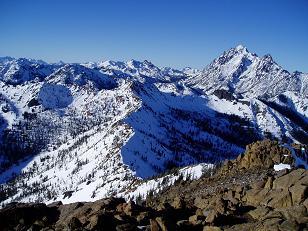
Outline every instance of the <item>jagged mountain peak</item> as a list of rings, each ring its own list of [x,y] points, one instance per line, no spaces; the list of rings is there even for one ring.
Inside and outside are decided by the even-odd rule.
[[[20,58],[16,59],[14,58],[6,57],[0,60],[0,80],[1,80],[9,84],[13,84],[14,85],[23,83],[27,81],[30,81],[37,78],[39,79],[43,79],[49,75],[55,70],[55,66],[49,64],[43,61],[39,60],[30,59],[24,58]]]
[[[118,61],[113,61],[109,60],[100,62],[97,66],[102,72],[111,75],[115,75],[121,78],[132,78],[132,79],[144,82],[146,80],[143,78],[151,78],[157,81],[163,81],[169,78],[169,74],[170,76],[175,77],[180,74],[174,69],[162,68],[158,67],[148,60],[140,61],[132,59],[126,62]]]
[[[52,64],[54,65],[61,66],[66,64],[66,62],[65,62],[61,60],[55,63]]]
[[[237,45],[235,48],[237,51],[241,51],[248,52],[247,48],[243,45],[241,44]]]
[[[11,62],[13,62],[21,64],[38,64],[47,65],[48,63],[42,60],[40,60],[29,58],[16,58],[8,56],[4,56],[6,57],[0,57],[0,63]]]
[[[5,57],[0,57],[0,62],[3,63],[1,62],[6,62],[14,60],[14,58],[9,56],[3,56]]]
[[[154,65],[151,61],[147,60],[144,60],[143,63],[149,66],[154,66]]]
[[[135,69],[133,70],[142,69],[154,69],[158,70],[160,69],[151,62],[147,60],[142,61],[134,60],[136,59],[132,59],[130,60],[125,62],[121,61],[117,61],[109,60],[102,61],[97,64],[98,67],[105,68],[124,69]]]
[[[97,64],[98,69],[99,68],[113,70],[122,70],[126,68],[126,64],[125,63],[121,61],[105,60],[106,61],[102,61]]]
[[[161,71],[159,70],[161,69],[156,66],[151,62],[147,60],[141,61],[139,61],[132,59],[125,63],[129,68],[134,69],[141,71],[150,70],[158,72]]]
[[[136,59],[132,59],[126,62],[126,63],[129,67],[134,68],[140,68],[142,66],[142,62],[140,61],[134,60]]]
[[[296,70],[291,74],[296,75],[300,75],[304,73],[297,70]]]
[[[255,56],[255,54],[250,52],[247,47],[241,44],[240,44],[236,46],[231,48],[230,49],[225,51],[224,54],[234,54],[232,55],[236,54],[251,55]]]
[[[219,56],[219,57],[215,59],[205,68],[203,72],[213,72],[213,68],[216,72],[219,68],[223,71],[223,76],[232,76],[237,70],[240,67],[246,66],[253,62],[253,60],[257,59],[259,57],[255,54],[249,52],[247,48],[241,45],[223,52],[223,54]]]
[[[59,73],[67,73],[67,72],[71,73],[75,74],[73,73],[82,72],[84,70],[88,69],[88,68],[82,65],[74,63],[65,63],[65,64],[58,68],[53,74],[53,75],[57,75]]]
[[[48,65],[48,63],[42,60],[40,60],[29,58],[20,58],[16,60],[22,63],[38,64],[41,65]]]
[[[271,54],[267,54],[265,55],[261,58],[261,59],[266,62],[273,63],[274,63],[273,56],[272,58]]]
[[[231,48],[230,49],[223,52],[223,55],[228,56],[244,55],[255,56],[255,54],[251,53],[246,46],[240,44],[235,47]]]
[[[61,67],[49,76],[47,77],[47,81],[54,83],[70,84],[74,84],[78,86],[83,86],[87,84],[89,84],[92,86],[96,87],[98,89],[110,89],[116,86],[116,82],[115,79],[98,71],[98,70],[90,68],[81,64],[72,63],[68,63]]]
[[[147,60],[142,61],[134,60],[136,59],[132,59],[128,61],[127,60],[126,64],[134,68],[139,68],[143,66],[154,66],[151,62]]]
[[[265,95],[271,97],[281,94],[286,91],[295,91],[303,93],[303,89],[307,89],[307,83],[303,81],[301,75],[292,75],[276,63],[271,55],[267,54],[261,57],[258,56],[254,53],[249,52],[247,48],[242,45],[238,45],[238,46],[227,51],[226,51],[207,66],[200,75],[189,78],[187,82],[189,85],[203,90],[209,94],[213,93],[216,89],[226,89],[232,92],[246,95],[248,97],[261,97]]]

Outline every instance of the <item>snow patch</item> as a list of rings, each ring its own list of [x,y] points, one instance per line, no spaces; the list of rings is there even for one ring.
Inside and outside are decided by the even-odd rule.
[[[281,164],[274,165],[274,169],[275,171],[279,171],[285,169],[291,169],[291,166],[289,164],[285,164],[279,163]]]

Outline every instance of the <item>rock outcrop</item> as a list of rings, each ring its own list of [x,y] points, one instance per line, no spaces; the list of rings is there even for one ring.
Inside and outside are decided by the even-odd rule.
[[[260,169],[271,169],[276,164],[288,164],[294,167],[294,160],[292,156],[291,151],[287,148],[279,145],[278,141],[264,140],[262,141],[258,141],[254,143],[247,145],[245,153],[240,155],[234,160],[227,160],[221,169],[222,172],[229,173],[231,169],[236,170],[251,169],[255,170]]]

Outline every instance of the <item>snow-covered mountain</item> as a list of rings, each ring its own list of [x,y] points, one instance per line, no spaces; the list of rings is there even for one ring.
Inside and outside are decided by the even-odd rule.
[[[245,97],[256,97],[263,96],[272,97],[290,91],[296,92],[307,97],[308,93],[307,88],[307,74],[296,72],[292,74],[285,70],[277,64],[269,54],[262,57],[259,57],[255,54],[249,52],[246,47],[240,45],[225,52],[210,64],[205,69],[198,77],[193,76],[186,82],[191,85],[211,93],[218,89],[225,89],[233,93],[239,94]]]
[[[184,172],[197,172],[200,176],[200,169],[210,167],[217,162],[228,158],[232,159],[242,152],[247,144],[265,137],[274,138],[287,142],[308,143],[308,98],[308,75],[298,72],[291,74],[276,64],[270,56],[259,57],[251,53],[242,45],[231,49],[215,60],[202,71],[189,68],[178,70],[171,68],[160,68],[148,61],[141,62],[134,60],[126,62],[105,61],[96,63],[68,64],[63,63],[49,64],[42,61],[5,57],[0,59],[0,201],[7,203],[11,201],[39,201],[50,202],[56,200],[67,202],[86,200],[95,200],[104,196],[117,195],[137,196],[141,189],[154,190],[158,181],[141,181],[178,166],[183,167],[196,164],[198,166],[186,167]]]

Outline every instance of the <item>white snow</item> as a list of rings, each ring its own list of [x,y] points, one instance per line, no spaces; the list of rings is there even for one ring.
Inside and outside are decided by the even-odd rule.
[[[210,168],[214,158],[227,158],[242,152],[243,148],[226,140],[214,131],[227,132],[232,123],[216,116],[225,114],[251,122],[245,129],[255,128],[259,135],[268,132],[279,139],[284,135],[296,142],[291,133],[294,123],[257,98],[265,93],[270,95],[273,102],[290,107],[305,118],[308,116],[306,88],[308,76],[302,73],[292,78],[268,56],[260,58],[248,52],[245,47],[239,46],[218,58],[203,71],[187,68],[180,70],[157,67],[150,62],[133,60],[126,62],[105,61],[98,63],[72,64],[47,64],[41,61],[7,58],[0,59],[0,123],[0,137],[4,129],[12,129],[13,125],[26,122],[24,112],[36,114],[37,120],[28,127],[28,134],[44,136],[48,141],[48,145],[33,157],[26,158],[0,174],[2,186],[7,187],[6,181],[14,174],[24,173],[14,183],[18,193],[4,202],[19,201],[27,202],[32,201],[51,202],[58,199],[66,203],[78,201],[91,201],[112,195],[124,196],[127,200],[139,196],[145,197],[152,190],[157,191],[175,182],[182,174],[184,179],[198,179],[202,174],[202,168]],[[231,101],[211,95],[214,90],[224,88],[242,94],[243,98]],[[157,179],[147,180],[147,178],[165,171],[169,161],[174,161],[177,166],[190,166],[180,169],[178,174],[168,175]],[[36,185],[43,188],[41,193],[27,193],[23,188],[25,184],[30,188]],[[278,94],[284,94],[289,100],[287,105],[280,101]],[[28,103],[37,98],[40,104],[29,108]],[[298,165],[308,165],[292,153]],[[71,197],[63,197],[67,191],[72,191]],[[5,161],[5,157],[0,155],[0,162]],[[193,144],[198,143],[202,148],[198,149]],[[212,126],[208,130],[207,121]]]
[[[288,164],[283,164],[282,163],[274,165],[274,169],[275,171],[279,171],[285,169],[291,169],[291,166]]]
[[[215,166],[212,164],[206,164],[202,163],[197,165],[193,166],[186,167],[181,169],[175,174],[171,175],[171,174],[158,178],[152,180],[146,181],[142,183],[135,188],[134,188],[132,192],[127,193],[127,192],[118,195],[122,196],[127,199],[135,199],[138,197],[145,199],[148,194],[152,191],[153,193],[157,193],[167,187],[174,184],[181,176],[184,181],[191,180],[195,180],[200,178],[205,170],[208,169],[212,168]]]

